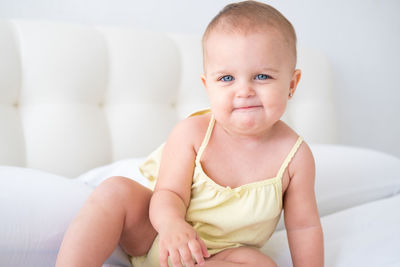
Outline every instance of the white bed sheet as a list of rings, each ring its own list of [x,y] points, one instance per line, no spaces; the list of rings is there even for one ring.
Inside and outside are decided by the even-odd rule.
[[[325,267],[353,267],[357,266],[370,267],[389,267],[400,266],[400,193],[398,195],[368,203],[326,216],[321,219],[324,233],[325,247]],[[292,266],[286,232],[282,230],[275,233],[262,250],[272,257],[280,267]]]

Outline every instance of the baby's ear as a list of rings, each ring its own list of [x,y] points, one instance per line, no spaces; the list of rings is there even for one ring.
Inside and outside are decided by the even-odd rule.
[[[202,82],[205,88],[207,88],[206,79],[205,74],[202,74],[201,77]]]
[[[293,95],[296,90],[298,84],[301,78],[301,71],[300,69],[296,69],[293,73],[292,78],[290,84],[290,91],[292,95]]]

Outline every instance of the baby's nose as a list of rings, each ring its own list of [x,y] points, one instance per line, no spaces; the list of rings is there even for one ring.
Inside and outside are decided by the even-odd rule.
[[[248,97],[256,95],[254,89],[251,84],[247,83],[243,83],[243,84],[238,86],[237,93],[237,97]]]

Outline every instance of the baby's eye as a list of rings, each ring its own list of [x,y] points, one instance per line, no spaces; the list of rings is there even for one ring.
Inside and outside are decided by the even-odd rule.
[[[264,80],[271,79],[271,76],[264,74],[258,74],[257,76],[256,74],[256,79],[259,80]]]
[[[230,82],[234,80],[234,77],[230,75],[226,75],[222,77],[221,76],[220,80],[226,82]]]

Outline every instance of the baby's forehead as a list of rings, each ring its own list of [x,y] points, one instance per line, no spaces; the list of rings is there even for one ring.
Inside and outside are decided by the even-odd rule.
[[[237,30],[239,29],[232,30],[220,29],[216,29],[209,33],[206,39],[203,40],[203,49],[204,57],[208,51],[212,51],[216,46],[217,44],[226,43],[226,45],[233,44],[237,42],[242,42],[242,40],[254,40],[254,46],[257,46],[258,43],[268,44],[273,44],[282,48],[286,48],[290,50],[295,49],[290,41],[286,38],[283,35],[280,31],[272,27],[267,27],[269,28],[246,30]],[[258,37],[255,40],[254,36]]]
[[[242,38],[246,39],[253,35],[264,36],[265,38],[270,40],[273,39],[275,43],[284,48],[288,49],[288,53],[293,55],[294,60],[294,64],[296,64],[297,53],[296,48],[296,40],[292,38],[290,34],[286,33],[285,30],[278,26],[274,25],[267,25],[254,25],[251,27],[248,25],[243,25],[240,27],[234,27],[231,25],[219,25],[210,29],[203,37],[203,59],[205,60],[207,53],[208,49],[213,49],[213,43],[218,42],[223,38],[228,38],[233,41]]]
[[[235,57],[241,55],[247,55],[248,48],[244,52],[240,47],[242,46],[235,46],[234,44],[243,42],[251,45],[251,49],[256,53],[260,52],[268,55],[275,55],[274,58],[284,56],[289,64],[295,67],[296,63],[296,47],[289,40],[285,38],[281,31],[280,31],[274,27],[266,27],[262,28],[256,28],[244,30],[233,29],[227,30],[226,28],[212,29],[206,39],[203,40],[203,65],[205,69],[208,64],[211,56],[214,60],[213,61],[217,58],[221,58],[221,54],[225,54],[226,49],[224,47],[234,48],[235,47],[239,49],[235,53]],[[262,58],[271,60],[270,56]]]

